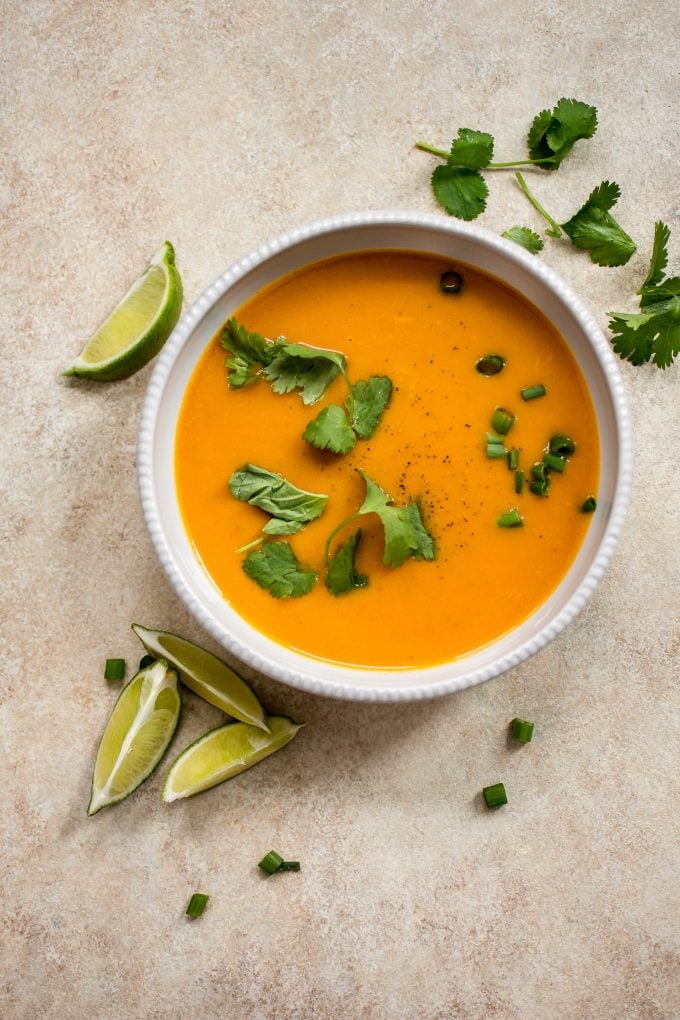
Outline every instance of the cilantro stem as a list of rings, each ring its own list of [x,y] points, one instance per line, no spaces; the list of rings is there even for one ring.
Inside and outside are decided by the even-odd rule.
[[[497,162],[492,162],[483,167],[479,170],[489,170],[504,169],[519,166],[523,166],[540,165],[544,163],[553,162],[555,157],[553,156],[535,159],[524,159],[511,161]],[[440,157],[448,161],[451,154],[450,152],[422,141],[417,141],[414,146],[418,149]]]
[[[342,529],[361,515],[361,511],[356,511],[349,516],[333,529],[325,542],[324,551],[324,562],[326,567],[328,567],[330,558],[329,556],[330,546],[333,540]]]
[[[264,537],[260,537],[236,550],[236,554],[240,554],[248,552],[260,546],[264,540]]]
[[[561,236],[562,232],[560,227],[538,201],[529,189],[521,173],[516,171],[515,176],[522,190],[530,202],[551,227],[546,232],[549,236],[557,238]]]

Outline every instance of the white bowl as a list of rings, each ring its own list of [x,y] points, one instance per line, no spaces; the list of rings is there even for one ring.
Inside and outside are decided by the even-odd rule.
[[[461,690],[499,675],[544,647],[574,618],[592,594],[611,557],[621,529],[631,487],[632,437],[629,412],[616,359],[589,311],[551,270],[518,246],[480,228],[434,215],[404,212],[364,212],[323,219],[288,232],[264,244],[225,271],[183,316],[158,358],[144,402],[138,440],[138,479],[144,516],[157,554],[176,592],[200,624],[239,660],[288,685],[323,695],[356,700],[401,701],[433,697]],[[186,385],[199,358],[218,328],[244,301],[268,283],[297,268],[332,255],[362,249],[396,249],[435,253],[481,268],[516,288],[552,321],[568,342],[586,378],[595,408],[600,435],[601,465],[597,510],[580,551],[567,575],[547,600],[518,627],[482,649],[445,664],[420,669],[392,670],[355,669],[306,657],[264,636],[229,607],[198,561],[183,526],[175,490],[173,452],[177,419]]]

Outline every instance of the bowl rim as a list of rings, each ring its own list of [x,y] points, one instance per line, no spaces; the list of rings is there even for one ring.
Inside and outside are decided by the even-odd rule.
[[[365,210],[320,218],[281,233],[264,242],[232,264],[211,283],[182,316],[156,360],[143,402],[137,441],[137,478],[143,515],[154,549],[176,594],[200,625],[238,660],[276,680],[303,691],[351,701],[406,701],[430,699],[472,687],[498,676],[521,663],[551,642],[577,615],[592,596],[611,559],[620,536],[632,489],[633,443],[631,418],[623,381],[616,358],[592,314],[556,272],[512,242],[484,228],[456,220],[450,221],[434,214],[405,210]],[[499,656],[488,664],[455,676],[413,686],[371,685],[370,677],[422,675],[442,666],[380,671],[337,665],[337,672],[352,677],[352,682],[306,676],[281,665],[259,651],[246,646],[208,612],[185,583],[162,527],[153,480],[153,438],[164,389],[175,361],[199,323],[221,297],[245,275],[279,253],[305,241],[342,230],[366,226],[415,227],[480,241],[531,272],[568,307],[586,336],[600,366],[613,411],[618,438],[615,485],[609,517],[597,550],[580,584],[556,615],[513,651]],[[299,660],[314,664],[314,658],[298,653]]]

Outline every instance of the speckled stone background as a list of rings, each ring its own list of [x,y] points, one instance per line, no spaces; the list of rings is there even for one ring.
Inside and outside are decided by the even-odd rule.
[[[257,676],[253,683],[269,708],[306,720],[309,725],[283,754],[197,800],[164,807],[156,776],[127,803],[89,820],[85,814],[93,755],[117,690],[101,678],[106,655],[139,656],[130,620],[173,629],[210,644],[170,589],[152,551],[139,508],[134,471],[136,428],[150,369],[110,387],[66,381],[59,373],[165,237],[174,242],[189,302],[231,262],[274,233],[321,215],[371,206],[435,210],[427,181],[435,161],[412,148],[417,137],[446,145],[461,124],[491,130],[500,156],[519,156],[532,115],[565,94],[597,104],[601,123],[594,141],[580,144],[557,176],[532,178],[558,219],[566,219],[598,181],[614,178],[623,187],[617,215],[641,246],[627,268],[603,270],[566,245],[550,242],[544,255],[606,323],[606,309],[633,309],[657,217],[672,226],[672,267],[680,264],[677,7],[675,3],[418,0],[203,2],[199,0],[1,0],[2,448],[2,899],[0,1015],[8,1020],[208,1020],[373,1020],[673,1018],[680,1016],[678,865],[678,371],[623,366],[636,432],[636,484],[624,536],[611,568],[587,610],[554,644],[500,680],[436,703],[370,707],[306,697]],[[499,231],[515,223],[541,224],[509,176],[496,174],[482,225]],[[219,713],[189,695],[174,752],[219,720]],[[303,871],[264,881],[254,865],[271,846],[303,860]],[[521,750],[507,746],[506,725],[516,713],[536,721],[536,741]],[[511,803],[493,815],[480,806],[480,788],[503,778]],[[193,925],[182,914],[196,888],[212,894],[207,913]]]

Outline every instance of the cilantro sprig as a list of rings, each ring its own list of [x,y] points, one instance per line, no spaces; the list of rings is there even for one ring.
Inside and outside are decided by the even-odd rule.
[[[640,313],[610,312],[609,328],[612,334],[612,344],[615,351],[623,360],[627,360],[636,366],[651,361],[663,370],[671,365],[680,351],[680,276],[663,278],[668,261],[667,247],[671,231],[662,221],[656,221],[653,246],[648,273],[637,292],[640,297]]]
[[[368,439],[372,437],[391,398],[392,388],[391,380],[384,376],[372,376],[366,381],[361,380],[353,385],[349,383],[349,395],[344,405],[332,404],[325,407],[307,426],[302,437],[312,445],[321,450],[328,450],[337,454],[344,454],[350,452],[356,444],[357,438]]]
[[[434,542],[424,525],[418,503],[414,502],[401,507],[394,507],[392,497],[362,471],[357,469],[366,486],[365,498],[359,509],[344,520],[331,532],[326,541],[324,555],[326,566],[329,566],[330,547],[337,534],[349,524],[361,516],[374,513],[379,517],[384,529],[384,544],[383,564],[395,568],[403,564],[407,558],[433,560],[435,555]]]
[[[461,127],[448,152],[423,141],[416,142],[417,148],[442,158],[446,161],[436,167],[431,178],[432,189],[436,199],[449,214],[468,221],[474,219],[485,210],[488,196],[488,186],[481,171],[503,170],[520,166],[534,166],[549,171],[557,170],[578,140],[591,138],[597,129],[597,112],[594,106],[572,99],[561,98],[553,110],[543,110],[534,118],[527,137],[529,157],[516,160],[493,162],[494,138],[490,133]]]

